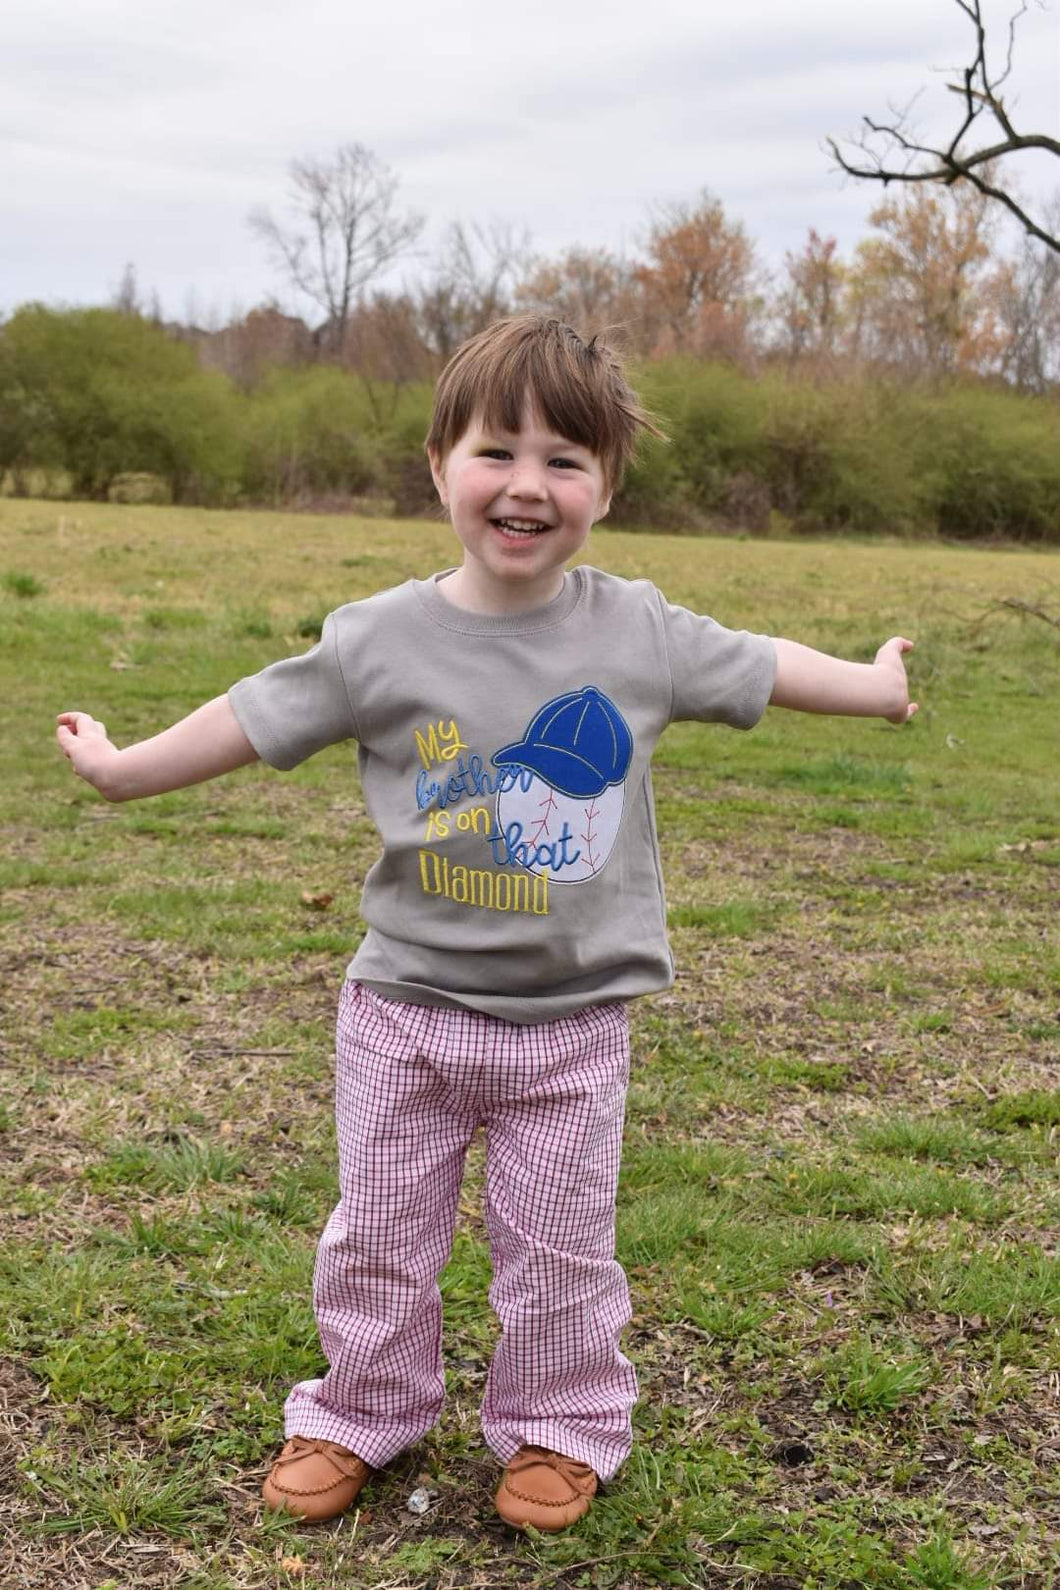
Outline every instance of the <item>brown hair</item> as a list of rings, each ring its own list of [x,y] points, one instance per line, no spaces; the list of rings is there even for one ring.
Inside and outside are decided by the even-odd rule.
[[[590,449],[600,459],[608,492],[617,486],[633,453],[639,428],[663,436],[627,381],[618,354],[596,335],[587,342],[571,327],[554,318],[529,314],[500,319],[461,345],[446,365],[438,381],[426,447],[441,463],[475,420],[515,434],[521,426],[525,401],[529,397],[547,425],[563,438]]]

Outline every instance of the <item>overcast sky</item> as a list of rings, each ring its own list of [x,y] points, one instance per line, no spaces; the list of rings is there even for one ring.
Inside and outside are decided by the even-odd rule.
[[[923,89],[916,113],[923,131],[951,126],[958,105],[940,69],[970,61],[972,29],[953,0],[533,0],[521,5],[482,0],[83,0],[34,0],[5,10],[0,70],[0,313],[28,299],[83,304],[107,301],[130,260],[146,293],[156,289],[167,314],[225,317],[283,289],[246,217],[258,205],[282,215],[291,158],[329,155],[342,141],[361,141],[401,177],[400,198],[430,218],[422,246],[430,251],[449,220],[527,225],[537,252],[551,255],[577,242],[633,253],[652,201],[692,200],[708,186],[756,240],[764,263],[777,268],[813,225],[849,252],[882,190],[836,174],[823,140],[856,131],[863,112],[879,118]],[[1020,129],[1060,135],[1060,0],[1031,0],[1019,28],[1006,101]],[[1020,180],[1038,198],[1060,187],[1060,162],[1040,154],[1024,158]],[[997,60],[1004,59],[1007,19],[1019,0],[984,0]]]

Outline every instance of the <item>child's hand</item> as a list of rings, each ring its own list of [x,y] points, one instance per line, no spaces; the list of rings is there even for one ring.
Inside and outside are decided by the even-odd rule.
[[[105,794],[108,780],[121,753],[108,738],[104,724],[83,712],[73,711],[58,714],[56,731],[59,747],[72,764],[74,772]]]
[[[907,676],[902,654],[913,649],[915,643],[902,637],[891,637],[877,652],[874,661],[876,667],[886,671],[888,688],[894,693],[895,709],[882,715],[892,723],[903,724],[911,719],[917,712],[918,704],[909,702]]]

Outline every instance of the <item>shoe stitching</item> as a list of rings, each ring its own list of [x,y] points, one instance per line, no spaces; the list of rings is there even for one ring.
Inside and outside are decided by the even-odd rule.
[[[360,1477],[354,1478],[345,1476],[311,1487],[305,1484],[300,1487],[291,1480],[283,1477],[277,1477],[274,1469],[268,1479],[277,1490],[293,1495],[317,1495],[339,1489],[346,1485],[359,1483]]]
[[[294,1485],[281,1485],[274,1479],[273,1483],[282,1496],[323,1496],[326,1491],[339,1490],[342,1486],[341,1480],[332,1480],[331,1485],[317,1485],[310,1487],[305,1484],[301,1491]],[[353,1485],[353,1480],[346,1480],[347,1485]]]
[[[347,1454],[355,1469],[353,1473],[348,1472],[339,1461],[339,1454],[327,1450],[327,1444],[321,1441],[308,1442],[305,1438],[291,1438],[300,1443],[293,1451],[281,1455],[275,1462],[268,1478],[277,1491],[293,1496],[308,1496],[319,1495],[338,1489],[347,1484],[362,1485],[367,1479],[370,1471],[367,1465],[353,1453]],[[318,1455],[324,1457],[337,1472],[338,1477],[314,1487],[303,1485],[300,1489],[290,1476],[281,1476],[278,1471],[283,1467],[299,1462],[304,1458]]]
[[[505,1482],[505,1488],[509,1493],[522,1499],[535,1502],[540,1501],[542,1505],[555,1506],[567,1505],[580,1497],[586,1497],[588,1493],[575,1486],[571,1486],[573,1494],[569,1498],[552,1499],[538,1496],[532,1492],[518,1489],[508,1478]]]
[[[296,1437],[289,1440],[276,1462],[288,1463],[309,1455],[322,1455],[334,1462],[343,1459],[349,1459],[359,1464],[364,1462],[355,1454],[337,1444],[320,1439],[311,1441]]]
[[[564,1474],[576,1474],[586,1477],[596,1472],[588,1464],[547,1449],[537,1449],[525,1447],[515,1454],[507,1466],[510,1473],[537,1465],[546,1465]]]
[[[552,1500],[518,1490],[509,1485],[505,1487],[508,1494],[522,1501],[528,1502],[536,1506],[556,1508],[567,1508],[580,1501],[590,1503],[592,1498],[582,1493],[577,1494],[569,1498]]]
[[[588,1464],[551,1450],[527,1445],[520,1449],[507,1464],[509,1473],[539,1464],[545,1464],[564,1474],[574,1471],[586,1476],[595,1472]]]
[[[590,1466],[543,1448],[528,1450],[521,1449],[509,1463],[504,1482],[504,1490],[517,1499],[544,1507],[569,1507],[580,1500],[590,1504],[596,1491],[583,1488],[597,1476]],[[517,1488],[512,1482],[513,1475],[538,1467],[549,1467],[567,1482],[574,1494],[566,1499],[549,1499]]]

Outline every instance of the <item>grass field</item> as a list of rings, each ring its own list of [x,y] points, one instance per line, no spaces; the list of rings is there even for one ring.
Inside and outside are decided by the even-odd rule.
[[[1060,1582],[1060,1262],[1060,951],[1055,937],[1060,836],[1057,781],[1060,558],[1007,551],[596,535],[591,560],[621,575],[651,575],[674,601],[863,660],[892,632],[917,639],[910,669],[921,713],[910,727],[771,712],[751,735],[682,724],[658,747],[656,789],[678,984],[637,1006],[618,1232],[636,1313],[626,1344],[641,1379],[635,1454],[584,1523],[561,1537],[516,1537],[492,1513],[496,1471],[476,1418],[494,1335],[475,1143],[454,1253],[444,1276],[448,1408],[433,1435],[378,1476],[356,1511],[313,1531],[261,1513],[259,1482],[281,1438],[280,1407],[290,1383],[323,1368],[309,1300],[314,1244],[335,1196],[330,1047],[341,972],[359,937],[359,882],[375,851],[350,746],[335,746],[286,776],[257,765],[210,785],[116,808],[75,780],[52,740],[56,711],[89,709],[121,745],[155,732],[265,662],[304,648],[328,608],[453,560],[446,527],[324,518],[0,501],[0,650],[2,654],[1,1157],[0,1582],[11,1590],[352,1586],[901,1587],[1046,1589]],[[419,1483],[438,1493],[426,1516],[404,1506]]]

